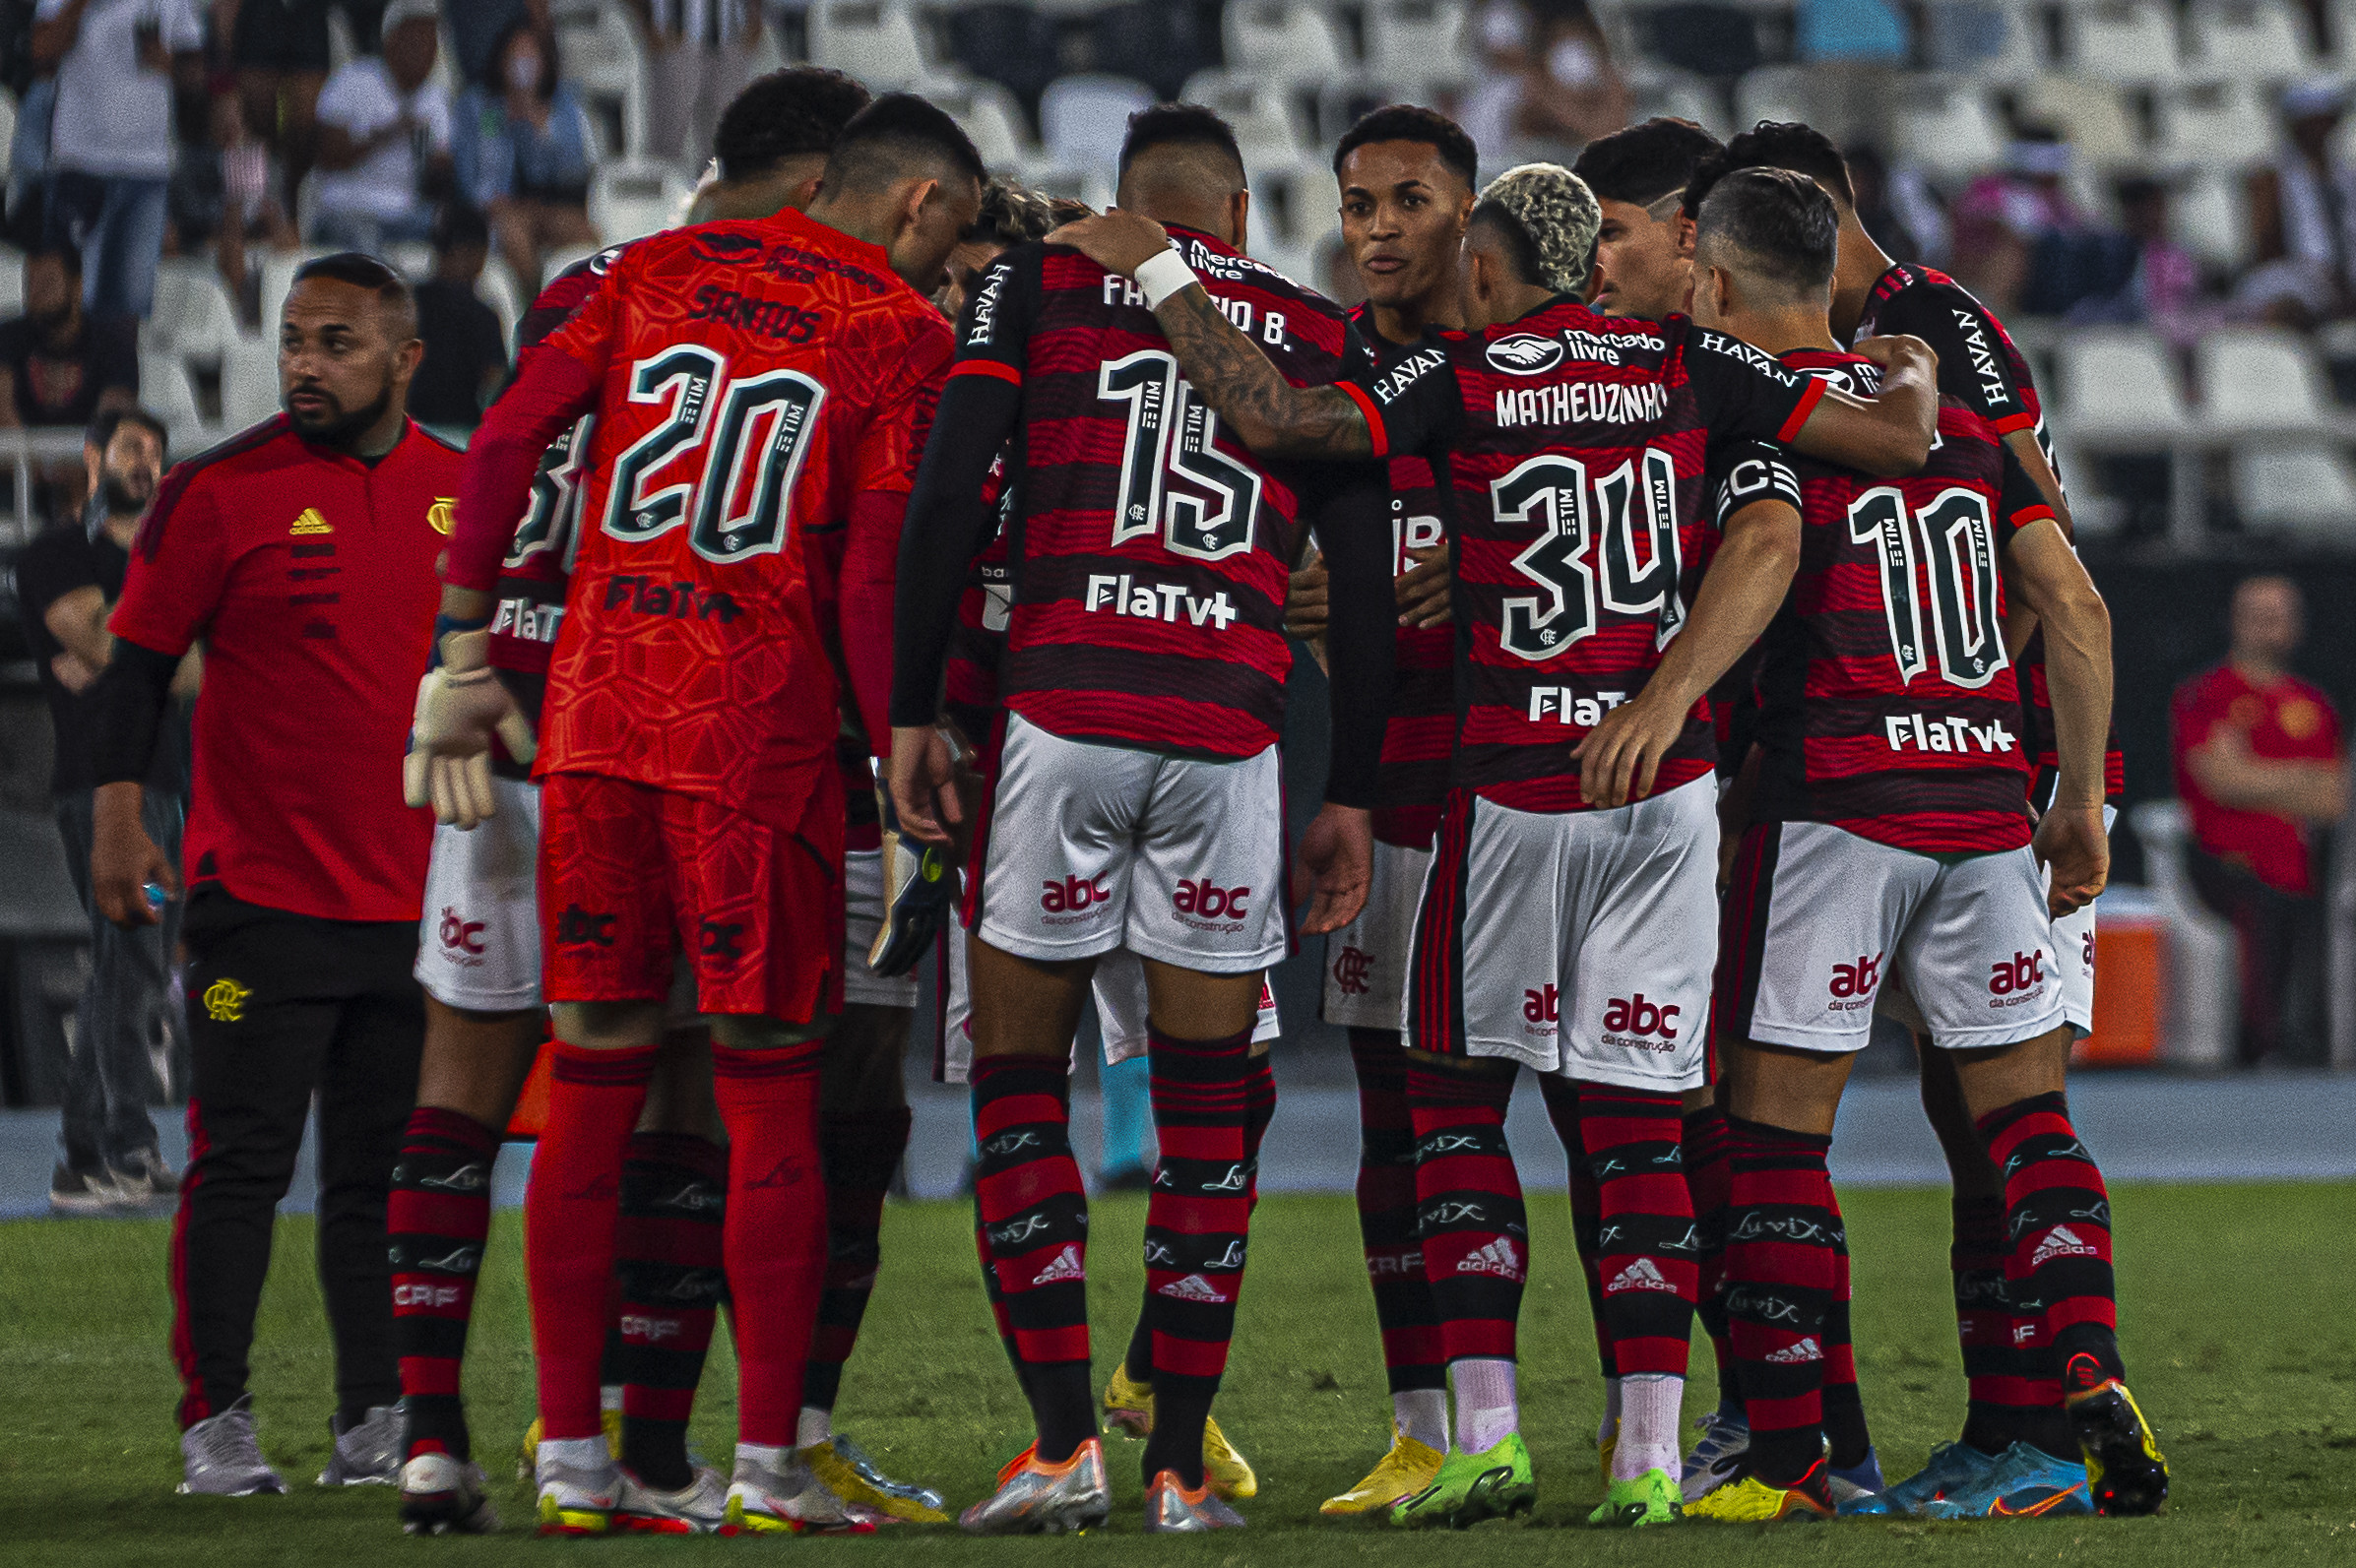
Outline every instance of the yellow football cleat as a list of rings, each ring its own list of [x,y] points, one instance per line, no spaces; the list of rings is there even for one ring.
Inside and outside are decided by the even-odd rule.
[[[1392,1505],[1431,1486],[1445,1457],[1442,1452],[1409,1437],[1394,1424],[1394,1440],[1389,1450],[1364,1478],[1350,1489],[1325,1501],[1319,1509],[1322,1516],[1340,1518],[1379,1514]]]
[[[2156,1514],[2162,1508],[2169,1492],[2170,1474],[2151,1427],[2124,1383],[2104,1376],[2091,1355],[2074,1356],[2065,1375],[2065,1407],[2086,1462],[2090,1495],[2096,1512],[2106,1516]]]
[[[1726,1523],[1767,1523],[1785,1520],[1811,1522],[1835,1518],[1836,1509],[1828,1493],[1826,1464],[1822,1459],[1793,1487],[1777,1488],[1748,1474],[1712,1489],[1700,1499],[1684,1504],[1684,1517]]]
[[[1608,1494],[1612,1481],[1612,1471],[1619,1439],[1619,1423],[1615,1420],[1612,1433],[1609,1437],[1599,1439],[1597,1446],[1601,1477]]]
[[[531,1481],[536,1474],[538,1450],[543,1428],[541,1418],[536,1415],[528,1426],[520,1450],[518,1465],[518,1480]],[[601,1412],[601,1426],[610,1455],[618,1462],[622,1451],[622,1429],[623,1417],[621,1410],[616,1405],[604,1408]]]
[[[1205,1474],[1211,1487],[1219,1496],[1233,1501],[1256,1497],[1257,1479],[1253,1468],[1226,1437],[1214,1418],[1206,1418],[1202,1457]],[[1154,1396],[1151,1388],[1130,1378],[1123,1365],[1116,1367],[1100,1403],[1108,1424],[1133,1438],[1149,1437],[1153,1427]]]
[[[815,1476],[840,1499],[854,1507],[869,1509],[895,1519],[913,1523],[943,1524],[951,1522],[938,1492],[885,1476],[860,1449],[839,1434],[826,1441],[800,1450],[800,1457]]]

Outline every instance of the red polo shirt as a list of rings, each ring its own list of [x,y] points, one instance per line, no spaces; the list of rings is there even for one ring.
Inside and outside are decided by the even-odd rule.
[[[2187,753],[2204,744],[2218,726],[2229,724],[2244,731],[2252,756],[2268,761],[2332,761],[2340,755],[2340,722],[2325,693],[2308,682],[2287,675],[2266,688],[2256,687],[2226,663],[2185,682],[2174,696],[2172,720],[2177,789],[2188,808],[2196,843],[2207,853],[2243,864],[2267,885],[2295,896],[2313,894],[2311,847],[2305,825],[2291,818],[2224,806],[2205,797],[2186,764]]]
[[[412,422],[390,454],[372,464],[303,441],[282,413],[169,471],[141,533],[110,627],[117,637],[175,658],[203,638],[207,667],[195,717],[192,799],[183,854],[190,883],[213,882],[248,904],[347,921],[417,919],[433,819],[402,802],[402,759],[440,591],[434,563],[450,530],[464,456]]]

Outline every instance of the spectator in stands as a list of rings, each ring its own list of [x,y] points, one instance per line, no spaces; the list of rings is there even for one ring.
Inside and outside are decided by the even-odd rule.
[[[2132,273],[2136,248],[2126,236],[2098,228],[2077,209],[2066,185],[2072,150],[2050,128],[2028,127],[2006,150],[2005,167],[1976,177],[1956,205],[1953,218],[1953,275],[2001,316],[2006,314],[2060,315],[2088,295],[2117,291]]]
[[[456,64],[463,83],[498,89],[498,54],[505,35],[517,24],[526,24],[544,39],[553,39],[553,26],[548,0],[466,0],[451,8],[447,21],[451,32]]]
[[[391,0],[383,13],[382,56],[355,56],[335,73],[318,99],[319,141],[312,241],[336,248],[381,254],[387,243],[429,239],[433,231],[435,191],[448,186],[452,156],[452,108],[445,92],[431,79],[439,47],[439,0]]]
[[[2145,177],[2133,177],[2120,181],[2116,196],[2126,235],[2135,248],[2133,271],[2122,287],[2080,300],[2069,314],[2073,324],[2145,324],[2183,347],[2224,320],[2224,312],[2204,296],[2199,263],[2171,237],[2169,225],[2170,195],[2166,184]]]
[[[517,22],[502,35],[497,52],[499,80],[497,87],[471,86],[460,98],[454,142],[459,197],[488,215],[500,253],[528,293],[541,286],[542,249],[596,244],[598,238],[585,211],[592,161],[591,128],[577,93],[560,78],[553,44],[528,22]]]
[[[2340,720],[2324,692],[2289,672],[2289,662],[2303,640],[2303,601],[2297,585],[2282,576],[2260,576],[2244,581],[2232,596],[2229,656],[2222,663],[2179,687],[2172,713],[2177,790],[2188,808],[2193,841],[2188,870],[2200,900],[2233,926],[2240,953],[2240,1054],[2245,1065],[2274,1057],[2288,1064],[2322,1065],[2326,1046],[2320,1021],[2323,928],[2318,849],[2321,832],[2341,818],[2347,801]]]
[[[182,144],[175,179],[174,213],[180,255],[210,236],[213,241],[217,268],[247,328],[258,328],[260,305],[259,274],[248,266],[247,253],[250,243],[287,252],[299,246],[280,164],[267,144],[247,126],[243,95],[223,93],[212,98],[208,142]]]
[[[1483,64],[1462,107],[1460,122],[1484,153],[1484,167],[1501,167],[1533,156],[1568,162],[1581,145],[1626,125],[1632,97],[1611,57],[1609,43],[1583,0],[1490,0],[1472,19]]]
[[[288,190],[298,189],[310,170],[316,153],[317,105],[331,67],[328,0],[211,0],[215,50],[224,49],[246,119],[288,172]]]
[[[2255,267],[2241,282],[2238,299],[2277,323],[2302,327],[2349,314],[2356,302],[2356,171],[2335,149],[2336,134],[2347,107],[2347,87],[2337,79],[2319,79],[2286,89],[2281,99],[2282,141],[2273,160],[2249,174],[2247,189]]]
[[[112,640],[105,620],[122,588],[134,535],[160,479],[165,452],[165,429],[152,413],[132,408],[107,410],[90,427],[85,440],[89,516],[57,522],[26,547],[16,565],[24,629],[54,722],[52,797],[69,866],[92,925],[92,966],[78,1008],[62,1114],[62,1155],[52,1178],[51,1209],[69,1214],[134,1207],[176,1194],[179,1182],[160,1154],[148,1103],[156,1076],[155,1053],[179,1035],[169,991],[177,901],[163,910],[161,923],[125,930],[97,913],[89,878],[95,782],[88,693],[106,662]],[[145,827],[166,853],[177,859],[188,774],[187,699],[192,698],[202,659],[192,651],[174,684],[176,703],[148,780]]]
[[[56,102],[50,130],[50,176],[44,216],[44,243],[72,245],[87,261],[86,303],[95,314],[144,319],[152,308],[157,267],[163,241],[173,145],[171,130],[175,77],[189,90],[201,87],[203,31],[191,0],[37,0],[31,48],[36,67],[56,73]]]
[[[757,72],[755,52],[762,33],[760,0],[627,0],[648,37],[648,150],[653,157],[676,161],[695,171],[704,164],[721,113]]]
[[[70,247],[50,246],[28,255],[23,265],[24,315],[0,324],[0,428],[31,426],[86,427],[105,408],[136,407],[139,383],[135,324],[125,317],[98,319],[85,305],[81,264]]]
[[[454,203],[445,209],[435,232],[436,267],[432,278],[414,288],[419,336],[426,353],[413,382],[409,400],[410,413],[421,423],[445,429],[473,429],[503,382],[509,361],[497,312],[481,299],[476,288],[488,257],[489,230],[481,215]]]

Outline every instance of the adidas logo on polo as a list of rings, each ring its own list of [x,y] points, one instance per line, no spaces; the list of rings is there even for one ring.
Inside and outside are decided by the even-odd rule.
[[[332,533],[332,527],[315,508],[306,508],[289,527],[289,535],[313,535]]]
[[[1764,1358],[1766,1362],[1774,1364],[1802,1364],[1822,1359],[1822,1352],[1818,1342],[1814,1337],[1805,1337],[1796,1343],[1767,1354]]]
[[[1067,1243],[1059,1251],[1032,1281],[1034,1286],[1073,1281],[1082,1281],[1086,1278],[1083,1260],[1076,1243]]]
[[[2040,1267],[2053,1258],[2068,1256],[2099,1256],[2098,1248],[2086,1241],[2066,1225],[2056,1225],[2040,1242],[2032,1256],[2031,1268]]]
[[[1178,1300],[1212,1303],[1225,1303],[1229,1298],[1218,1290],[1201,1273],[1187,1275],[1161,1287],[1157,1293]]]
[[[1524,1277],[1522,1264],[1511,1242],[1507,1238],[1499,1237],[1477,1251],[1461,1259],[1457,1266],[1457,1273],[1489,1274],[1519,1283]]]
[[[1666,1279],[1650,1259],[1638,1257],[1605,1286],[1606,1293],[1636,1289],[1676,1292],[1677,1286]]]

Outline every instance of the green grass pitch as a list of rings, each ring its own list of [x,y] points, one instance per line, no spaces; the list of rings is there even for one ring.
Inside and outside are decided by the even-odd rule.
[[[1355,1480],[1385,1444],[1387,1413],[1375,1330],[1347,1198],[1270,1198],[1260,1205],[1238,1343],[1218,1413],[1263,1475],[1248,1532],[1202,1540],[1143,1540],[1136,1444],[1110,1440],[1117,1505],[1111,1530],[1073,1540],[970,1541],[943,1528],[845,1539],[537,1541],[524,1531],[529,1499],[513,1479],[513,1449],[529,1413],[530,1370],[516,1216],[498,1217],[467,1371],[475,1432],[510,1528],[494,1539],[410,1540],[399,1536],[389,1489],[323,1493],[309,1483],[324,1462],[331,1369],[303,1219],[285,1222],[259,1327],[254,1383],[266,1450],[296,1489],[285,1499],[178,1498],[161,1223],[40,1222],[0,1224],[0,1563],[45,1568],[74,1564],[223,1565],[694,1559],[784,1554],[848,1562],[995,1563],[1154,1558],[1227,1568],[1355,1561],[1707,1563],[2356,1563],[2356,1185],[2128,1187],[2117,1194],[2125,1348],[2136,1390],[2175,1466],[2176,1500],[2159,1520],[1682,1528],[1636,1536],[1595,1534],[1578,1525],[1600,1492],[1591,1438],[1600,1398],[1588,1319],[1560,1196],[1532,1200],[1536,1271],[1522,1315],[1523,1406],[1543,1497],[1536,1528],[1492,1523],[1465,1537],[1410,1537],[1320,1522],[1317,1502]],[[965,1207],[909,1203],[888,1211],[883,1274],[847,1385],[841,1422],[894,1473],[926,1479],[962,1506],[1027,1437],[1026,1418],[982,1299]],[[1861,1372],[1878,1448],[1894,1478],[1957,1429],[1963,1398],[1946,1293],[1946,1203],[1940,1192],[1878,1191],[1850,1198]],[[1142,1198],[1097,1204],[1094,1305],[1101,1378],[1125,1342],[1137,1301]],[[732,1362],[716,1348],[695,1435],[707,1455],[726,1456],[733,1436]],[[1706,1345],[1697,1344],[1689,1414],[1713,1400]]]

